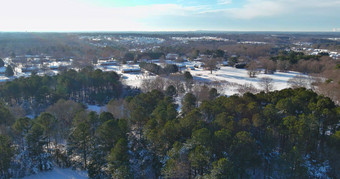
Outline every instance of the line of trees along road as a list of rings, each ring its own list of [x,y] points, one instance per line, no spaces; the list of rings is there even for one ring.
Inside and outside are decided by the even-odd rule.
[[[21,118],[14,120],[6,107],[2,105],[0,116],[1,133],[0,138],[1,160],[0,164],[1,174],[4,178],[21,176],[41,170],[47,170],[52,168],[52,162],[59,166],[87,169],[90,178],[194,178],[198,177],[209,178],[313,178],[318,176],[335,178],[339,177],[339,167],[340,133],[339,129],[340,109],[328,97],[320,96],[309,90],[301,88],[256,94],[246,93],[242,96],[220,97],[215,96],[203,102],[198,106],[196,97],[189,92],[183,100],[182,112],[178,114],[177,107],[171,93],[165,94],[156,90],[124,99],[122,103],[109,103],[115,105],[126,112],[125,118],[116,119],[109,111],[98,114],[94,112],[86,112],[83,107],[69,102],[61,101],[49,108],[48,113],[43,113],[35,119]],[[63,105],[73,110],[68,111],[68,115],[61,115]]]

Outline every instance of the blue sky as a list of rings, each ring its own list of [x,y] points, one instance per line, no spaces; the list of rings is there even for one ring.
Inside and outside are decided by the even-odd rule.
[[[340,0],[230,0],[28,0],[0,0],[2,7],[0,11],[0,31],[178,31],[201,30],[236,31],[330,31],[335,30],[340,31]]]

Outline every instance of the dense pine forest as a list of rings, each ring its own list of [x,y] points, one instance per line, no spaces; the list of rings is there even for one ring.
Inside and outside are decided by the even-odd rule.
[[[116,73],[90,69],[84,69],[78,72],[73,70],[66,71],[56,76],[41,76],[33,75],[28,78],[21,78],[2,84],[0,88],[1,101],[0,107],[0,178],[21,177],[42,171],[50,170],[54,167],[69,167],[86,170],[90,178],[327,178],[340,178],[340,160],[340,109],[330,98],[318,95],[312,91],[302,88],[254,94],[246,93],[242,96],[221,96],[210,92],[209,99],[199,103],[197,97],[191,93],[187,93],[182,100],[182,105],[180,111],[174,100],[177,92],[152,91],[145,93],[123,95],[123,87]],[[109,104],[115,105],[125,114],[119,119],[109,112],[89,112],[83,103],[105,104],[110,100]],[[33,119],[26,117],[18,117],[9,110],[14,105],[34,106],[34,109],[27,109],[39,115]],[[123,101],[118,104],[114,102],[119,98]]]
[[[69,99],[79,103],[102,104],[106,103],[111,99],[121,96],[122,90],[122,86],[119,80],[120,76],[114,72],[103,72],[100,70],[95,70],[91,67],[87,67],[78,72],[74,70],[69,70],[61,72],[61,74],[54,76],[39,76],[34,74],[27,78],[22,77],[0,84],[0,96],[3,101],[10,106],[24,106],[26,110],[35,114],[41,112],[47,108],[45,107],[53,104],[60,99]]]

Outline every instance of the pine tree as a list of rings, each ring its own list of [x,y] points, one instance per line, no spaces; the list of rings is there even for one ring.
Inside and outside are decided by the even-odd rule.
[[[235,176],[234,175],[234,168],[233,164],[229,160],[225,158],[222,158],[217,161],[213,163],[213,168],[209,177],[209,178],[224,179],[229,179],[237,177]]]
[[[4,63],[5,64],[3,60],[0,58],[0,67],[4,67]]]
[[[87,168],[88,159],[91,151],[92,141],[91,129],[89,123],[85,121],[79,123],[73,128],[70,136],[68,140],[68,150],[71,155],[74,153],[81,156],[83,160],[83,168]]]
[[[196,103],[197,99],[196,99],[195,95],[194,95],[191,93],[187,93],[184,97],[182,101],[182,113],[185,114],[189,112],[195,108],[196,107]]]
[[[189,160],[191,164],[191,166],[194,171],[194,175],[198,175],[196,174],[202,175],[206,172],[208,167],[209,167],[211,154],[207,148],[201,145],[198,145],[194,150],[190,152],[189,156]]]
[[[10,167],[10,164],[14,155],[14,149],[12,146],[10,138],[8,136],[0,134],[0,178],[5,177],[3,178],[8,178],[10,177],[8,171]]]
[[[9,64],[6,68],[5,72],[5,76],[10,77],[11,77],[15,74],[14,73],[12,68]]]
[[[107,158],[109,165],[109,171],[113,178],[130,178],[131,176],[130,170],[129,167],[128,145],[127,140],[124,138],[120,138],[116,144],[115,146],[111,151]]]
[[[33,161],[32,162],[29,167],[30,168],[35,171],[36,169],[41,171],[51,169],[52,165],[50,161],[50,155],[44,151],[44,147],[48,144],[48,137],[45,135],[46,133],[41,125],[37,123],[35,123],[30,130],[26,137],[28,147],[29,159]]]

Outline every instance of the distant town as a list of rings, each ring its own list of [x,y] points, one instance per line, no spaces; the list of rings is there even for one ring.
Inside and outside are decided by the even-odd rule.
[[[90,34],[88,35],[78,34],[74,36],[84,43],[96,48],[103,48],[114,47],[118,44],[126,49],[115,53],[114,51],[111,55],[86,57],[74,56],[59,56],[57,57],[47,53],[34,53],[30,50],[25,54],[17,54],[13,52],[7,56],[2,55],[4,66],[0,68],[0,80],[2,81],[20,77],[26,77],[31,75],[32,73],[40,75],[55,75],[59,73],[63,70],[72,69],[79,69],[83,66],[92,66],[96,69],[100,69],[104,71],[115,71],[119,73],[124,73],[139,72],[143,70],[137,65],[141,62],[175,64],[182,70],[193,70],[198,67],[203,67],[202,61],[207,58],[212,58],[213,54],[208,49],[204,51],[198,51],[194,56],[192,51],[185,53],[186,50],[178,51],[178,49],[172,51],[169,49],[164,49],[164,46],[178,46],[187,47],[194,43],[198,44],[198,49],[202,48],[202,43],[230,46],[235,48],[230,50],[226,49],[221,51],[219,65],[225,65],[234,66],[241,63],[246,64],[260,55],[252,54],[252,50],[264,50],[257,47],[267,48],[269,46],[278,52],[280,50],[288,52],[292,51],[297,52],[301,52],[307,55],[326,55],[336,60],[340,60],[340,54],[339,49],[329,48],[315,48],[314,37],[310,40],[299,41],[299,34],[282,35],[256,34],[250,38],[252,40],[247,40],[247,34],[238,35],[234,34],[223,35],[219,34],[212,36],[208,34],[188,34],[161,34],[155,35],[145,34],[130,35],[122,34]],[[325,38],[323,34],[319,41],[324,41],[328,43],[339,44],[340,38],[333,37]],[[6,77],[5,72],[7,66],[11,66],[14,72],[13,77]],[[249,48],[248,51],[242,52],[234,49],[241,46],[245,48]],[[237,64],[233,63],[228,63],[230,60],[235,61],[236,58]],[[254,41],[260,37],[263,37],[262,41]],[[88,62],[85,64],[79,64],[83,60]],[[153,52],[153,56],[148,55]]]

